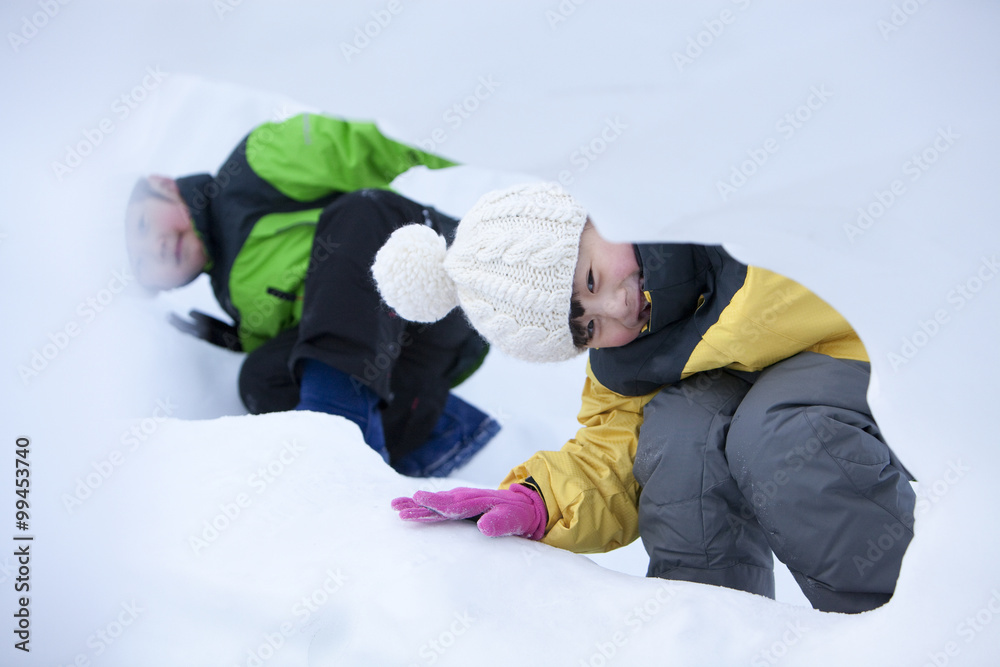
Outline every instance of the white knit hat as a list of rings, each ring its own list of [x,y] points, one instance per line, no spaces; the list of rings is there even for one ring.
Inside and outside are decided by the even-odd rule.
[[[371,270],[384,301],[404,319],[417,322],[436,322],[460,304],[470,322],[488,342],[510,356],[528,361],[562,361],[580,353],[573,343],[569,325],[570,304],[581,235],[587,216],[585,209],[556,183],[542,183],[517,186],[485,194],[461,221],[450,249],[444,238],[429,227],[417,224],[404,226],[392,234],[376,256]]]

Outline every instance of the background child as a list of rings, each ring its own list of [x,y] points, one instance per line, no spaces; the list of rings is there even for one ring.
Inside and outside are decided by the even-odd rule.
[[[359,424],[367,443],[402,473],[413,475],[445,475],[481,448],[499,430],[496,422],[449,391],[475,370],[486,354],[486,345],[458,313],[432,325],[413,325],[383,307],[368,274],[374,254],[393,230],[414,221],[450,238],[458,221],[387,190],[396,177],[417,164],[440,169],[454,163],[384,137],[373,124],[308,114],[257,127],[236,147],[215,176],[198,174],[175,179],[155,175],[139,181],[130,199],[126,217],[126,241],[135,277],[152,290],[183,286],[202,272],[208,273],[217,302],[233,319],[232,326],[198,314],[186,328],[213,342],[249,353],[240,373],[240,395],[250,413],[306,408],[342,415]]]
[[[578,433],[559,452],[540,452],[510,472],[498,491],[463,488],[394,500],[403,519],[431,522],[480,516],[479,528],[488,535],[521,535],[578,552],[607,551],[641,537],[650,559],[649,576],[721,585],[774,598],[772,551],[787,565],[814,608],[854,613],[883,605],[892,594],[903,554],[912,536],[914,497],[907,474],[886,445],[865,401],[870,369],[862,342],[839,314],[801,285],[766,270],[741,264],[716,245],[609,243],[598,234],[582,206],[556,185],[540,184],[489,193],[462,220],[451,249],[431,231],[415,226],[401,228],[378,253],[372,272],[387,303],[408,319],[432,321],[460,304],[469,320],[490,342],[512,356],[535,361],[562,361],[590,347]]]

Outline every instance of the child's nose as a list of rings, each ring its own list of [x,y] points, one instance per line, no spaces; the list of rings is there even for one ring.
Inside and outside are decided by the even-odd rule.
[[[605,304],[605,312],[607,316],[617,320],[624,321],[628,310],[626,300],[626,293],[624,289],[618,289],[611,293]]]

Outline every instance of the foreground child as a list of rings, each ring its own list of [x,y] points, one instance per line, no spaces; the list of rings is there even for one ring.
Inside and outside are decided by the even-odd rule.
[[[203,272],[209,274],[217,301],[233,320],[232,326],[198,314],[186,327],[212,342],[249,353],[240,373],[240,394],[250,413],[305,409],[342,415],[358,424],[366,441],[400,472],[415,476],[446,475],[480,449],[499,430],[496,422],[449,391],[477,368],[487,350],[482,340],[458,313],[432,325],[413,325],[384,308],[368,274],[375,252],[396,228],[416,222],[450,238],[458,221],[387,190],[391,181],[416,164],[440,169],[453,163],[384,137],[373,124],[307,114],[257,127],[239,144],[215,176],[198,174],[176,179],[153,175],[138,182],[126,214],[126,241],[136,280],[152,289],[171,289],[188,283]]]
[[[863,345],[848,323],[826,303],[797,283],[766,270],[739,263],[719,246],[609,243],[599,235],[582,206],[556,185],[540,184],[489,193],[462,220],[451,248],[429,228],[403,226],[379,252],[372,270],[384,299],[406,319],[434,322],[459,304],[469,320],[491,344],[518,359],[558,362],[590,348],[578,433],[558,451],[540,452],[510,472],[497,491],[462,488],[394,500],[403,519],[428,522],[479,517],[479,528],[488,535],[519,535],[578,552],[609,551],[641,537],[650,557],[649,576],[720,585],[774,598],[772,552],[787,565],[813,606],[825,611],[860,612],[880,606],[890,599],[912,531],[915,498],[906,472],[886,445],[865,401],[870,369]],[[872,543],[879,545],[879,558],[870,558]]]

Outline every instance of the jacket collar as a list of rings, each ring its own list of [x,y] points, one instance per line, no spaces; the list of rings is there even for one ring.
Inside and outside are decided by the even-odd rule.
[[[711,264],[705,255],[703,247],[691,244],[634,244],[636,256],[643,273],[643,289],[651,305],[649,325],[642,335],[652,334],[671,324],[691,316],[698,309],[703,297],[710,289]]]

